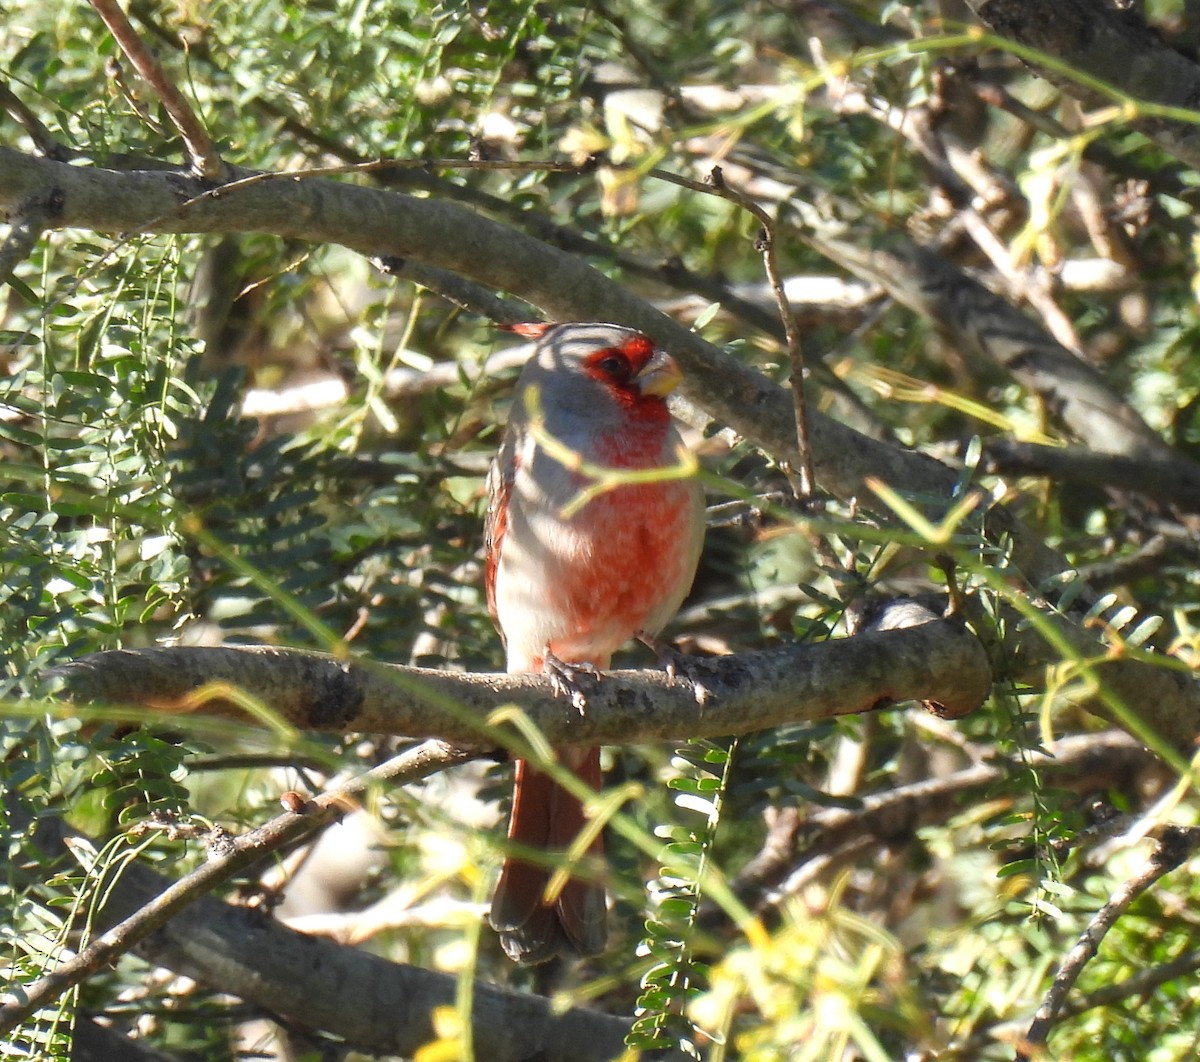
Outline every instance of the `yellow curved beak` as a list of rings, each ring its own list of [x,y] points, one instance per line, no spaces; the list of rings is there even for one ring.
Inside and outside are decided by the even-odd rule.
[[[632,380],[641,394],[665,397],[671,393],[682,379],[682,373],[675,359],[664,351],[657,350]]]

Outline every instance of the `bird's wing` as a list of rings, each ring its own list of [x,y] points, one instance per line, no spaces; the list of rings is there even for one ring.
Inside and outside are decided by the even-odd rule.
[[[517,433],[510,429],[505,434],[500,450],[490,466],[487,481],[489,499],[485,520],[484,536],[485,558],[485,586],[488,606],[493,622],[497,620],[495,597],[496,577],[503,541],[507,531],[510,500],[519,462]],[[497,627],[503,640],[505,635],[497,622]]]

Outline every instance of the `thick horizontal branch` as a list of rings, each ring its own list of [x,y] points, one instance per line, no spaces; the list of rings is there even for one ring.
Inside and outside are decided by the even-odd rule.
[[[74,699],[144,706],[171,711],[231,711],[232,704],[210,685],[221,682],[256,696],[291,724],[305,729],[370,732],[411,737],[430,736],[475,744],[488,740],[487,717],[498,707],[516,703],[553,745],[620,744],[676,738],[715,737],[878,709],[911,700],[931,702],[942,715],[959,716],[981,705],[991,687],[991,671],[981,644],[956,622],[937,619],[912,628],[870,632],[847,638],[719,658],[690,660],[694,676],[711,694],[702,706],[687,686],[672,686],[665,673],[642,671],[610,671],[588,694],[588,710],[582,716],[567,701],[555,697],[547,680],[535,675],[473,674],[337,659],[324,654],[264,647],[186,647],[107,651],[88,656],[57,671]],[[207,685],[214,696],[195,693]]]
[[[235,688],[256,697],[287,722],[302,729],[380,733],[410,737],[436,737],[477,747],[505,744],[486,722],[495,709],[516,704],[553,745],[625,744],[682,738],[717,737],[887,708],[908,701],[921,701],[941,716],[958,717],[978,707],[988,695],[993,678],[984,649],[974,636],[954,620],[932,619],[917,626],[864,632],[850,637],[717,658],[692,658],[690,670],[711,695],[702,706],[686,686],[672,686],[665,673],[641,670],[611,671],[588,694],[588,711],[580,716],[541,676],[454,672],[337,658],[323,653],[272,647],[182,647],[108,651],[90,655],[54,671],[73,700],[137,706],[168,712],[240,713],[228,695]],[[1047,667],[1061,663],[1060,639],[1089,660],[1095,681],[1061,693],[1088,710],[1125,725],[1106,705],[1104,694],[1126,705],[1163,742],[1178,750],[1189,750],[1200,732],[1200,701],[1194,681],[1182,670],[1119,656],[1095,658],[1090,634],[1059,618],[1054,642],[1024,631],[1009,661],[1013,678],[1036,686]]]

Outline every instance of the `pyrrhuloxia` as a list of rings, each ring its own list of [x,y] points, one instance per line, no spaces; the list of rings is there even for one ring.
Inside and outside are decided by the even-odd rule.
[[[681,378],[677,363],[641,333],[609,323],[525,324],[512,329],[539,341],[520,378],[504,439],[489,476],[490,501],[486,529],[486,583],[489,606],[506,647],[508,672],[544,672],[561,681],[564,664],[606,669],[614,652],[637,633],[655,634],[673,617],[692,584],[704,535],[703,494],[695,478],[623,484],[599,494],[569,517],[563,510],[594,482],[583,472],[570,469],[538,443],[530,429],[527,397],[535,387],[545,432],[595,468],[649,469],[677,464],[680,441],[664,399]],[[490,918],[510,959],[530,965],[565,953],[597,954],[606,941],[606,899],[603,885],[571,878],[549,903],[544,893],[552,870],[510,855],[505,861],[493,899]],[[585,824],[581,802],[528,762],[518,760],[508,839],[528,847],[561,851],[570,845]],[[561,762],[594,788],[600,785],[599,749],[556,749]]]

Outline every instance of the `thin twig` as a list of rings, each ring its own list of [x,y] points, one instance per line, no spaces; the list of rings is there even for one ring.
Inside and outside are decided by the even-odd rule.
[[[188,102],[141,39],[115,0],[90,0],[93,7],[103,20],[116,41],[142,78],[153,88],[182,137],[196,174],[202,178],[219,179],[224,171],[224,165],[210,136]]]
[[[1027,1062],[1040,1055],[1068,994],[1087,963],[1096,953],[1104,937],[1134,900],[1163,876],[1179,866],[1200,842],[1200,828],[1168,826],[1163,831],[1142,870],[1121,885],[1110,900],[1096,914],[1064,960],[1015,1055],[1017,1062]]]
[[[1169,564],[1183,563],[1195,566],[1200,559],[1200,541],[1184,526],[1177,525],[1168,532],[1160,527],[1154,530],[1150,537],[1131,552],[1079,567],[1077,575],[1089,585],[1100,591],[1110,588],[1127,585],[1133,581],[1156,573]]]
[[[394,170],[412,170],[433,171],[441,169],[516,172],[544,172],[581,174],[595,168],[598,159],[594,155],[582,161],[542,159],[525,160],[485,158],[468,158],[384,157],[322,167],[309,167],[295,171],[273,171],[260,173],[246,181],[336,176],[357,173],[384,173]],[[614,168],[633,168],[629,165]]]
[[[692,190],[716,195],[729,201],[750,213],[762,227],[755,245],[762,255],[766,274],[777,304],[779,315],[784,325],[786,346],[791,370],[791,382],[796,418],[799,486],[796,494],[802,500],[812,498],[815,486],[804,392],[804,362],[798,326],[788,300],[776,256],[776,225],[769,213],[755,200],[726,183],[721,167],[713,166],[707,182],[694,181],[660,169],[650,171],[651,176]]]
[[[331,760],[310,756],[298,756],[293,753],[270,753],[220,754],[197,755],[188,759],[186,765],[189,774],[208,771],[236,771],[277,768],[320,771],[329,770],[332,765]]]
[[[373,786],[407,784],[477,756],[478,752],[455,747],[431,739],[409,749],[376,768],[304,804],[299,812],[287,812],[249,833],[230,840],[225,834],[219,851],[211,846],[207,863],[176,882],[128,918],[93,940],[71,959],[26,988],[17,988],[9,992],[9,1001],[0,1007],[0,1037],[26,1018],[132,948],[192,902],[209,893],[241,871],[284,846],[336,822]]]
[[[714,166],[710,173],[710,180],[717,193],[751,213],[760,223],[762,227],[755,245],[763,256],[764,268],[776,300],[780,317],[784,323],[796,422],[799,457],[798,467],[801,500],[810,499],[814,494],[815,486],[805,398],[805,367],[798,326],[789,304],[776,255],[777,229],[774,220],[767,211],[750,197],[728,185],[719,166]]]
[[[1173,960],[1140,971],[1116,983],[1107,985],[1087,995],[1079,997],[1064,1006],[1060,1012],[1061,1017],[1072,1017],[1100,1006],[1110,1006],[1136,996],[1144,996],[1162,985],[1194,972],[1200,968],[1200,950],[1191,950]]]
[[[505,160],[458,158],[380,158],[343,164],[293,170],[259,171],[212,188],[184,203],[185,207],[202,200],[223,197],[258,185],[281,181],[297,181],[361,173],[385,174],[390,171],[408,170],[431,171],[438,169],[473,170],[490,170],[524,172],[584,173],[594,166],[594,158],[581,163],[549,160]]]
[[[778,267],[776,252],[777,225],[769,213],[751,197],[727,185],[720,166],[713,166],[706,182],[698,182],[658,168],[650,171],[650,176],[696,191],[719,196],[749,212],[762,225],[755,246],[763,256],[764,268],[783,324],[790,367],[790,379],[796,429],[797,463],[785,462],[780,465],[798,499],[803,505],[815,496],[815,483],[805,393],[805,366],[798,325],[787,296],[784,281]],[[814,552],[840,585],[848,581],[851,572],[840,560],[832,546],[821,535],[805,533]]]
[[[1072,132],[1050,114],[1030,107],[1019,100],[1003,87],[990,82],[983,82],[973,78],[964,79],[969,90],[974,92],[981,101],[990,106],[1008,113],[1018,120],[1028,125],[1033,129],[1053,139],[1065,140],[1073,136]]]
[[[981,213],[971,205],[959,209],[958,216],[964,230],[982,253],[986,256],[1014,299],[1026,302],[1037,311],[1051,336],[1067,349],[1083,358],[1083,345],[1070,317],[1054,299],[1046,272],[1030,264],[1020,264],[1014,260],[1009,248]]]

